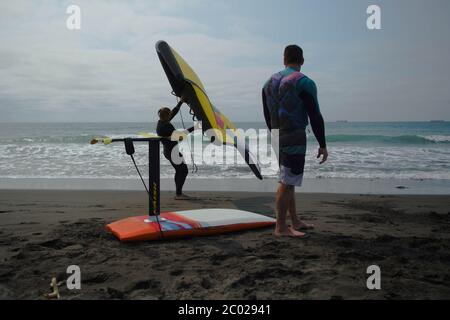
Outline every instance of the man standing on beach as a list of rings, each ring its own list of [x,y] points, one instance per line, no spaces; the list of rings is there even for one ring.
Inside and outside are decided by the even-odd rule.
[[[312,80],[300,72],[302,66],[304,62],[303,51],[298,45],[290,45],[285,48],[284,55],[284,61],[285,69],[273,75],[264,86],[262,95],[265,120],[269,130],[279,129],[279,140],[277,153],[280,166],[279,186],[276,197],[277,222],[275,232],[275,236],[286,236],[303,237],[307,235],[299,230],[312,230],[313,226],[299,220],[296,213],[295,192],[295,186],[301,186],[303,178],[306,148],[306,129],[309,118],[313,132],[319,144],[317,158],[322,157],[321,164],[327,160],[328,154],[326,147],[324,121],[319,108],[316,85]],[[289,228],[285,219],[288,211],[293,224]]]

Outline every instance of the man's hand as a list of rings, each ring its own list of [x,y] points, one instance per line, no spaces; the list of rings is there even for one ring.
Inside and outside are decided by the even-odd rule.
[[[319,148],[318,151],[317,158],[320,158],[322,155],[322,161],[321,159],[320,164],[322,164],[326,162],[328,158],[328,152],[326,148]]]

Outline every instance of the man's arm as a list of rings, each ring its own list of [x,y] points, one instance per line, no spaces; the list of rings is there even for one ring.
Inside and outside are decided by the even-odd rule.
[[[316,86],[314,82],[308,78],[300,80],[300,97],[303,101],[310,121],[313,132],[318,142],[320,147],[318,151],[317,158],[323,157],[319,164],[321,164],[327,161],[328,153],[326,148],[325,129],[324,121],[322,116],[320,110],[317,97],[317,90]]]
[[[310,122],[313,132],[319,144],[320,148],[326,148],[325,129],[324,121],[319,107],[317,96],[317,88],[315,84],[311,79],[307,78],[303,78],[298,82],[300,93],[300,97],[304,103]]]
[[[300,94],[300,97],[303,101],[310,121],[313,132],[321,148],[326,148],[325,129],[324,121],[322,116],[318,108],[317,108],[315,100],[312,95],[305,91]]]
[[[270,114],[269,110],[267,106],[266,100],[266,96],[263,88],[262,92],[262,96],[263,106],[264,116],[266,124],[270,131],[272,130],[271,125]]]

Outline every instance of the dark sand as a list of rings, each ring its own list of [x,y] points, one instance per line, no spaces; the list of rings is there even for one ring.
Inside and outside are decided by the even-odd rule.
[[[73,264],[80,266],[82,274],[82,288],[79,292],[61,288],[62,299],[321,299],[450,299],[450,196],[372,196],[321,194],[298,194],[298,212],[302,218],[317,225],[309,239],[279,239],[272,236],[272,228],[224,235],[156,242],[122,244],[104,230],[104,225],[119,218],[146,213],[147,201],[144,193],[132,192],[0,191],[0,298],[42,299],[42,294],[49,292],[50,278],[67,279],[66,267]],[[174,201],[171,194],[163,193],[162,200],[164,210],[217,207],[236,208],[273,216],[273,194],[257,193],[226,193],[199,192],[190,194],[200,197],[200,201]],[[382,291],[369,291],[366,287],[366,268],[373,264],[380,265],[382,274]]]

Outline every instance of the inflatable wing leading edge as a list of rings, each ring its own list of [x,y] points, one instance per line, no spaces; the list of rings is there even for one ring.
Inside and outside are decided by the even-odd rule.
[[[159,41],[156,45],[156,50],[161,63],[175,95],[179,97],[184,96],[196,118],[202,122],[202,126],[204,131],[211,129],[218,130],[221,134],[217,138],[222,140],[219,143],[234,145],[242,155],[252,171],[258,179],[262,179],[260,168],[256,160],[249,151],[243,139],[238,137],[231,137],[225,133],[229,130],[235,131],[236,129],[233,123],[218,110],[211,102],[202,83],[197,75],[182,57],[164,41]]]

